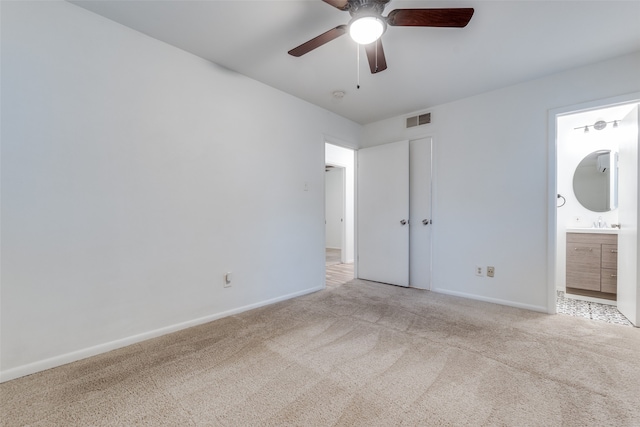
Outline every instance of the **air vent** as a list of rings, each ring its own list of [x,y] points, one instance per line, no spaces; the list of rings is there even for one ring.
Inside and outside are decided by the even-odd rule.
[[[426,114],[416,115],[418,116],[408,117],[406,120],[406,128],[410,128],[427,124],[431,123],[431,113],[424,113]]]

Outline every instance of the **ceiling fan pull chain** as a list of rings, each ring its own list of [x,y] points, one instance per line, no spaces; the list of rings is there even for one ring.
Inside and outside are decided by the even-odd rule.
[[[356,48],[357,58],[357,89],[360,89],[360,72],[359,74],[360,68],[360,44],[356,43],[357,49]]]
[[[376,43],[375,50],[375,69],[377,73],[378,71],[378,49],[379,39],[378,39],[374,42]]]

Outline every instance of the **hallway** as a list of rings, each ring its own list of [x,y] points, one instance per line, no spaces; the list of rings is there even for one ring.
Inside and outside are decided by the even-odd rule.
[[[334,288],[344,284],[354,279],[354,263],[344,264],[340,262],[340,250],[327,248],[326,251],[326,284],[327,288]]]

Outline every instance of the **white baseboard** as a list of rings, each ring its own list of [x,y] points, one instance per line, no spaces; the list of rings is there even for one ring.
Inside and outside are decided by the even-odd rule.
[[[432,288],[433,292],[455,296],[461,297],[469,299],[492,303],[507,306],[548,314],[547,306],[539,306],[519,303],[517,302],[487,297],[444,289],[440,288]]]
[[[4,371],[0,371],[0,383],[70,363],[150,339],[206,323],[222,318],[304,295],[316,292],[325,289],[325,285],[305,290],[233,309],[161,328],[79,350],[50,358],[9,369]]]

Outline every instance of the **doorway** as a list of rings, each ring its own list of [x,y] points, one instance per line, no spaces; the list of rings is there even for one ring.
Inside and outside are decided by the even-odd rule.
[[[355,235],[355,151],[329,143],[325,143],[325,255],[326,282],[327,287],[336,287],[354,279]]]
[[[597,312],[609,312],[615,319],[618,308],[632,323],[637,324],[638,298],[637,252],[638,206],[638,93],[629,96],[572,106],[550,112],[551,132],[551,164],[555,165],[551,193],[558,204],[550,207],[550,264],[549,312],[565,312],[565,307],[573,307],[570,311],[587,318]]]

